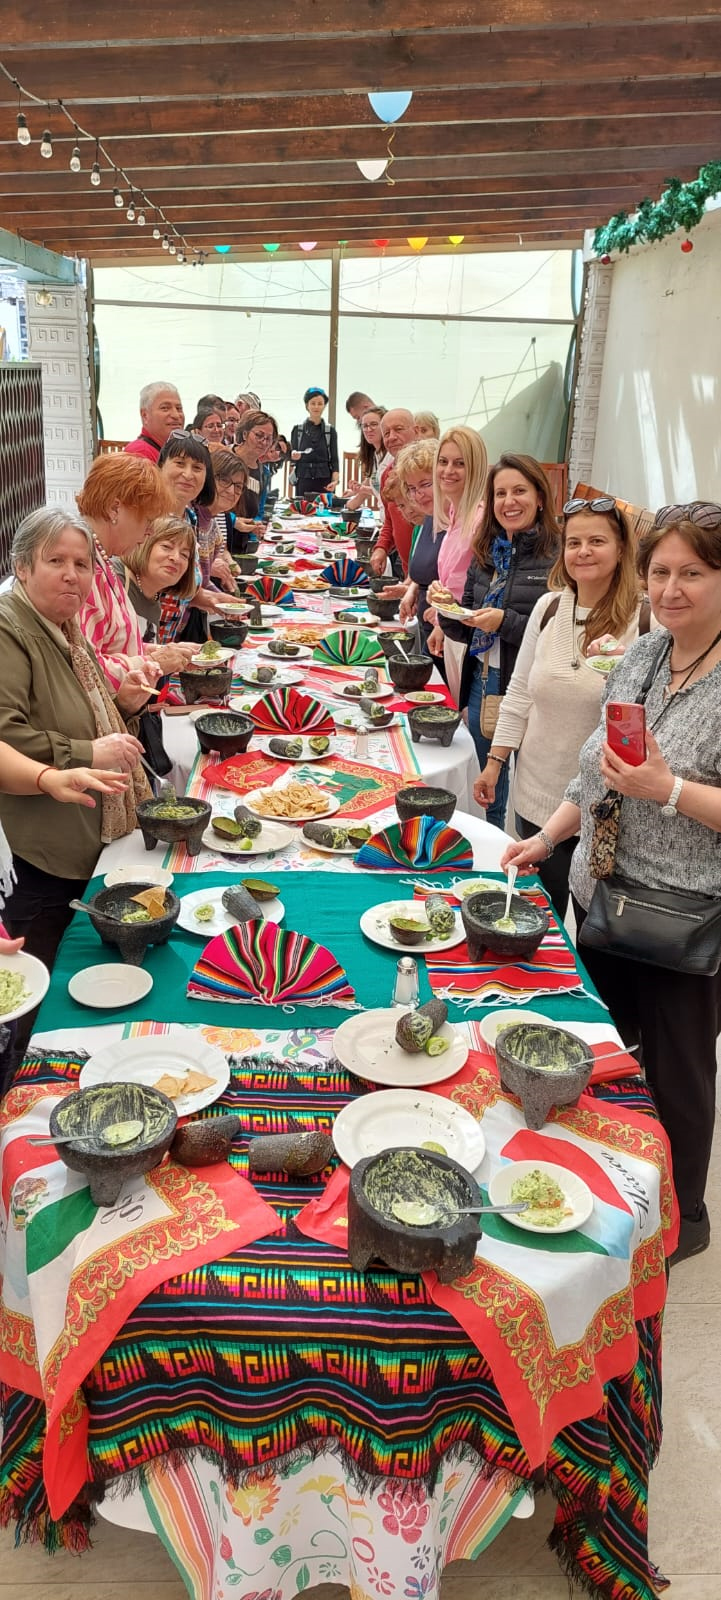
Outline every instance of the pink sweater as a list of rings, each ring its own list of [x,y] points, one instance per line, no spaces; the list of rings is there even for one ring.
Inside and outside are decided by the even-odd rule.
[[[118,691],[129,668],[128,657],[143,656],[145,652],[138,617],[128,600],[123,583],[100,548],[96,543],[96,564],[93,585],[79,615],[79,625],[84,636],[91,645],[108,682],[114,691]]]
[[[483,509],[482,505],[468,537],[456,521],[455,512],[451,507],[448,529],[440,546],[438,558],[438,581],[452,593],[456,601],[462,602],[466,576],[472,557],[472,540]]]

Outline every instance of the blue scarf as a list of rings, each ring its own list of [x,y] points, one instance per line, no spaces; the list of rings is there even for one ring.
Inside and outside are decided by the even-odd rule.
[[[495,537],[491,549],[491,554],[494,565],[494,572],[492,580],[483,603],[484,607],[497,606],[503,596],[508,576],[512,550],[512,540],[502,534]],[[486,653],[493,645],[497,636],[497,630],[488,632],[476,627],[473,633],[470,649],[471,655],[478,656]]]

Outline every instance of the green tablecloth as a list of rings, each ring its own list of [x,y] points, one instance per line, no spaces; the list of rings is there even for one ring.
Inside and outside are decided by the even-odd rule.
[[[292,1013],[258,1005],[187,999],[187,978],[204,947],[202,939],[176,927],[168,944],[149,949],[143,966],[155,980],[150,995],[132,1005],[112,1010],[93,1010],[75,1002],[68,993],[69,978],[85,967],[119,960],[117,951],[103,944],[86,915],[77,912],[60,945],[49,990],[39,1012],[35,1032],[112,1022],[145,1020],[243,1028],[281,1025],[301,1029],[339,1025],[350,1013],[340,1007],[297,1006]],[[406,874],[385,873],[363,874],[289,871],[277,875],[285,911],[284,927],[305,933],[328,947],[345,969],[359,1001],[366,1008],[389,1006],[392,996],[398,953],[373,945],[358,930],[361,912],[387,899],[412,897],[412,889],[399,881]],[[599,1005],[582,997],[544,997],[542,1011],[560,1019],[599,1020]],[[172,888],[180,896],[204,887],[229,884],[227,872],[176,874]],[[432,997],[423,959],[418,961],[422,1002]],[[462,1021],[495,1007],[463,1012],[451,1003],[448,1019]],[[438,889],[449,888],[453,875],[438,874]],[[98,877],[89,884],[85,899],[104,886]],[[594,988],[584,973],[584,986],[592,993]]]

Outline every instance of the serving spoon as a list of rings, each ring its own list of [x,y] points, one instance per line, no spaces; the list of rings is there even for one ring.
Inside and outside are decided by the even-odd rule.
[[[143,1131],[144,1123],[137,1119],[128,1119],[127,1121],[115,1124],[110,1124],[96,1133],[78,1132],[72,1135],[62,1135],[58,1136],[46,1135],[30,1136],[29,1143],[36,1145],[61,1145],[78,1142],[84,1139],[94,1138],[112,1148],[122,1147],[134,1141]],[[108,1136],[113,1131],[113,1137]]]
[[[448,1208],[434,1207],[431,1203],[417,1202],[408,1203],[401,1201],[391,1207],[394,1219],[410,1226],[431,1226],[444,1216]],[[453,1209],[452,1217],[471,1215],[493,1214],[519,1214],[529,1209],[530,1201],[519,1201],[497,1206],[484,1204],[478,1207]],[[407,1213],[409,1209],[415,1212],[411,1220]],[[398,1215],[402,1209],[406,1210],[406,1215]]]

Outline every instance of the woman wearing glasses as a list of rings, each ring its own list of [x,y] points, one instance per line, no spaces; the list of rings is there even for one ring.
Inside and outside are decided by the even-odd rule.
[[[621,760],[606,742],[605,714],[580,751],[579,768],[560,805],[531,839],[508,847],[501,865],[516,864],[520,871],[534,870],[565,840],[580,835],[571,863],[570,882],[583,959],[625,1042],[641,1044],[643,1066],[671,1144],[675,1185],[682,1217],[676,1261],[706,1249],[711,1229],[704,1197],[714,1127],[717,1038],[721,1021],[721,972],[683,970],[689,927],[721,898],[721,505],[695,504],[662,508],[653,529],[639,540],[639,569],[658,628],[632,646],[610,675],[607,699],[645,704],[646,760],[636,767]],[[630,881],[629,893],[646,909],[624,956],[613,952],[620,931],[618,907],[606,926],[603,949],[584,942],[584,924],[596,894],[602,905],[610,855],[613,874]],[[653,964],[643,938],[657,891],[665,891],[664,926],[673,928],[673,950],[669,965]],[[614,805],[613,836],[609,845],[608,802]],[[689,916],[689,891],[697,896],[693,918]],[[717,939],[712,933],[708,949],[715,956]],[[600,817],[590,809],[603,801]]]
[[[246,469],[246,484],[243,494],[242,512],[245,518],[251,520],[259,518],[264,486],[263,464],[278,438],[278,428],[274,418],[260,409],[246,411],[236,430],[235,453]]]
[[[629,522],[610,496],[591,501],[573,500],[565,505],[561,552],[548,580],[552,593],[542,595],[532,611],[503,702],[486,764],[474,786],[474,797],[483,807],[491,807],[511,754],[516,753],[513,792],[517,831],[523,840],[537,833],[545,818],[557,807],[577,769],[579,750],[597,724],[607,666],[613,666],[613,657],[593,650],[599,640],[610,637],[616,646],[626,647],[649,627],[650,609],[642,605],[633,537]],[[577,839],[571,836],[538,871],[561,919],[568,905],[568,874]]]
[[[438,613],[443,633],[467,645],[462,665],[458,703],[468,707],[468,727],[474,741],[481,771],[485,771],[494,731],[494,716],[510,681],[531,611],[548,584],[549,572],[558,554],[559,538],[551,488],[541,465],[529,456],[504,454],[488,473],[482,517],[472,539],[470,562],[462,595],[462,605],[471,614],[463,620]],[[503,767],[486,814],[495,826],[504,826],[508,795],[508,768]],[[448,461],[441,481],[441,443],[436,476],[448,496],[456,492],[453,478],[458,475],[455,462]],[[445,603],[435,585],[428,595],[433,604]],[[453,594],[453,579],[446,575],[445,586]]]

